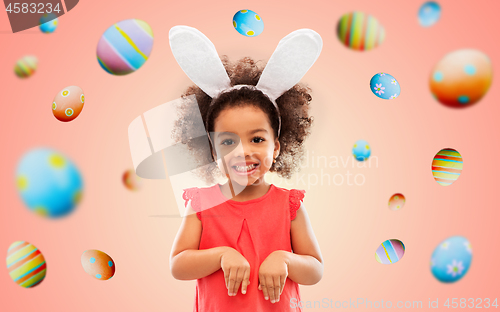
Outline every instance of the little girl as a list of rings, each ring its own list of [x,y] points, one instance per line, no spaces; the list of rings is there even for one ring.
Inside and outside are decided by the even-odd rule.
[[[175,139],[179,142],[184,142],[201,163],[213,158],[212,166],[198,173],[211,187],[185,189],[183,195],[187,211],[173,244],[170,259],[170,266],[173,277],[180,280],[197,280],[194,311],[205,312],[246,311],[302,311],[299,305],[300,297],[299,284],[312,285],[320,281],[323,273],[323,259],[302,201],[305,191],[301,190],[280,188],[266,182],[263,176],[268,172],[273,172],[288,179],[299,167],[299,161],[303,154],[303,142],[310,132],[312,120],[308,113],[311,98],[309,89],[296,84],[273,100],[272,90],[265,93],[257,87],[263,71],[251,58],[244,58],[235,64],[231,64],[223,56],[223,65],[230,79],[231,87],[212,97],[196,85],[189,88],[183,96],[195,95],[205,128],[210,137],[210,146],[202,145],[193,140],[193,132],[188,123],[179,121]],[[223,184],[214,184],[216,175],[222,175],[229,180]],[[186,106],[181,112],[181,120],[194,113]]]

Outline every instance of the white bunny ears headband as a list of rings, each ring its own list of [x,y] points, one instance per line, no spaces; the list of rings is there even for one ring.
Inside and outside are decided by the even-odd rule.
[[[322,47],[322,40],[319,34],[309,29],[302,29],[294,31],[282,39],[267,64],[256,86],[238,85],[231,87],[230,80],[213,44],[205,35],[195,28],[184,26],[174,26],[169,33],[171,49],[176,60],[188,77],[210,97],[214,98],[225,92],[243,87],[259,90],[268,96],[280,116],[279,110],[275,100],[299,82],[306,73],[319,57]],[[281,130],[281,118],[279,118],[278,138]]]

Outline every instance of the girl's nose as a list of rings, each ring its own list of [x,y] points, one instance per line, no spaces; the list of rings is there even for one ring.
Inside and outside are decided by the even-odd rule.
[[[238,145],[235,149],[234,152],[234,156],[237,157],[242,157],[244,158],[251,155],[251,145],[240,141]]]

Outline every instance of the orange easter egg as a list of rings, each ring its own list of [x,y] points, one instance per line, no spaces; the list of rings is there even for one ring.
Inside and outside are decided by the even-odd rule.
[[[80,87],[74,86],[69,86],[60,91],[55,97],[52,104],[52,108],[54,116],[60,121],[64,122],[68,122],[74,120],[81,113],[85,101],[85,97],[83,91]]]
[[[82,254],[81,258],[81,262],[85,272],[90,275],[99,280],[107,280],[113,277],[115,272],[115,264],[113,260],[110,256],[103,252],[98,250],[87,250]]]

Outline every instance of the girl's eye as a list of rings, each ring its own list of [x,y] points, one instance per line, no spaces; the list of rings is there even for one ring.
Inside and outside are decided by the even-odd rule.
[[[254,143],[259,143],[263,141],[264,141],[264,139],[260,137],[254,137],[253,140]]]
[[[222,140],[221,145],[230,145],[234,142],[233,141],[232,139],[227,139],[223,141]]]

